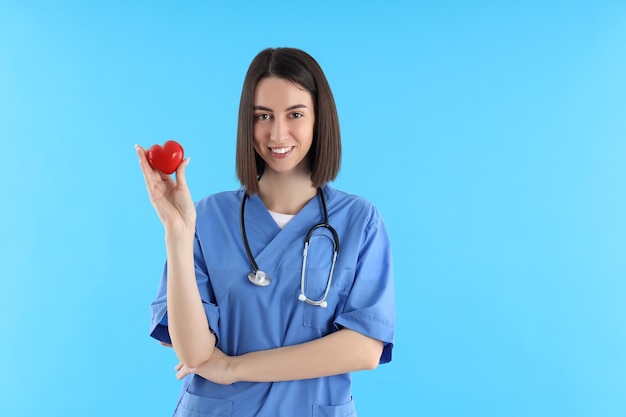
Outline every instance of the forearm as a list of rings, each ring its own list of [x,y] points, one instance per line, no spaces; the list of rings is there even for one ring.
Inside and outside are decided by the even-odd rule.
[[[270,382],[316,378],[356,371],[376,368],[383,348],[383,343],[348,329],[343,329],[322,338],[302,344],[261,351],[253,352],[232,358],[230,367],[236,381],[263,382]]]
[[[193,253],[193,233],[174,234],[166,233],[167,267],[168,284],[167,288],[168,326],[173,347],[179,360],[186,365],[191,367],[199,365],[209,359],[215,345],[215,337],[210,330],[195,278],[195,271]]]

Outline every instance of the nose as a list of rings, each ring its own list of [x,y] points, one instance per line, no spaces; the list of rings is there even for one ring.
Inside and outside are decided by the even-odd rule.
[[[289,133],[288,127],[286,121],[276,117],[273,121],[270,132],[270,141],[280,142],[288,137]]]

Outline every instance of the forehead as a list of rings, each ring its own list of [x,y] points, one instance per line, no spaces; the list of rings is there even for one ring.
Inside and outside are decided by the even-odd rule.
[[[275,77],[268,77],[259,81],[256,86],[254,94],[254,104],[270,107],[274,106],[279,108],[282,106],[287,107],[296,104],[303,104],[308,106],[312,105],[312,97],[309,91],[303,87],[287,79]]]

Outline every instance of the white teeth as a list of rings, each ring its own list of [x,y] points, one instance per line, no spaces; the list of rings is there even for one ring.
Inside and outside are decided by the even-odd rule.
[[[291,150],[294,147],[284,147],[282,148],[271,148],[272,152],[278,154],[284,154]]]

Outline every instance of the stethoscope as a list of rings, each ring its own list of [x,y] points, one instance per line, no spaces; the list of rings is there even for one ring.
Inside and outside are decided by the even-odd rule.
[[[329,223],[326,202],[322,190],[318,188],[317,193],[320,198],[324,216],[323,222],[315,225],[309,229],[305,239],[301,277],[301,286],[298,300],[303,301],[311,305],[326,308],[328,304],[326,300],[331,286],[334,269],[339,248],[339,238],[337,232]],[[320,228],[327,228],[333,235],[332,240],[334,247],[333,258],[327,283],[323,297],[319,300],[313,300],[308,298],[305,294],[305,276],[307,256],[310,240],[314,232]],[[244,213],[245,204],[248,197],[247,192],[244,192],[241,205],[240,214],[240,223],[242,238],[247,255],[254,270],[248,274],[248,278],[251,283],[258,286],[268,286],[271,282],[271,278],[264,271],[260,270],[251,252],[248,241],[245,228]],[[331,239],[327,234],[321,234],[329,239]]]

